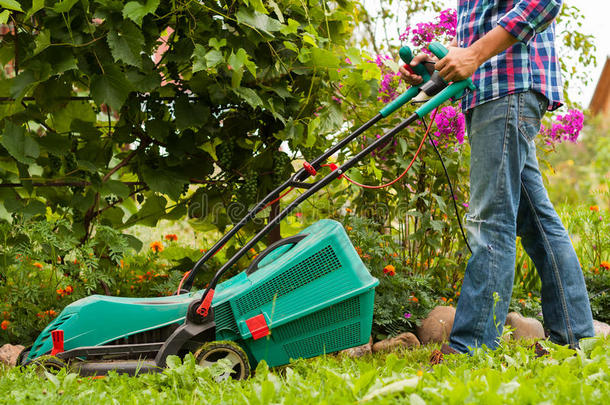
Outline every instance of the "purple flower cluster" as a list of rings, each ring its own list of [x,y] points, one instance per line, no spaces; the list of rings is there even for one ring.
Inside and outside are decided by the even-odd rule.
[[[543,136],[548,144],[553,144],[560,143],[564,141],[577,142],[579,134],[583,127],[584,119],[584,115],[581,111],[574,109],[568,111],[568,113],[564,115],[559,115],[555,117],[556,122],[552,123],[550,128],[543,125],[541,131],[542,136]]]
[[[426,51],[425,47],[431,42],[438,39],[442,35],[452,38],[456,35],[457,19],[457,14],[456,10],[451,8],[442,11],[437,17],[434,22],[423,23],[419,23],[414,27],[409,26],[398,38],[402,41],[406,41],[410,38],[411,43],[416,47],[422,47]]]
[[[435,122],[438,129],[434,134],[437,139],[431,140],[437,145],[441,143],[448,145],[452,144],[456,139],[459,145],[464,142],[465,130],[465,120],[464,115],[452,106],[446,106],[439,111],[435,117]]]
[[[378,100],[382,101],[386,103],[391,101],[399,95],[398,91],[396,90],[400,82],[400,73],[395,73],[391,72],[384,75],[381,81],[379,89],[379,95]]]
[[[382,78],[380,83],[378,100],[386,103],[391,101],[400,94],[396,90],[400,82],[400,73],[393,72],[385,65],[384,61],[393,59],[387,55],[377,55],[375,60],[368,61],[374,63],[382,70]]]

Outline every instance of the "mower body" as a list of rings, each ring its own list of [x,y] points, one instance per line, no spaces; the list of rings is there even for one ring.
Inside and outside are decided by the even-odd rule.
[[[371,276],[355,250],[341,224],[331,220],[322,220],[301,231],[302,238],[296,243],[269,248],[260,254],[264,257],[250,273],[243,272],[217,286],[212,303],[214,330],[213,337],[219,341],[233,341],[243,348],[253,366],[263,359],[271,366],[287,364],[291,359],[312,357],[368,343],[371,331],[375,288],[379,281]],[[201,298],[201,292],[158,298],[120,298],[95,295],[72,303],[40,334],[27,356],[27,362],[49,353],[53,346],[50,336],[53,330],[64,330],[64,352],[84,347],[160,343],[171,346],[177,328],[184,324],[188,306],[195,300]]]

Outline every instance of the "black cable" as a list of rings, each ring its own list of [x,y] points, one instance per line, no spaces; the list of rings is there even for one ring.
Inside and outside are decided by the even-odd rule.
[[[456,216],[461,232],[464,241],[467,247],[472,255],[472,250],[469,244],[463,228],[457,206],[455,199],[455,195],[453,189],[452,183],[445,165],[441,155],[432,139],[430,139],[430,143],[431,143],[439,159],[444,170],[445,175],[451,192],[451,197],[455,211]],[[426,121],[422,117],[422,121],[427,128]]]

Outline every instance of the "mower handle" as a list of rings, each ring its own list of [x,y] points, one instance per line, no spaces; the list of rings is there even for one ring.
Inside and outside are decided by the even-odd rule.
[[[253,260],[249,266],[245,271],[247,275],[251,275],[258,270],[258,266],[263,259],[278,248],[290,244],[295,245],[302,240],[308,236],[308,234],[298,234],[285,238],[281,239],[275,242],[270,245]]]
[[[411,68],[415,71],[414,72],[422,77],[422,83],[419,85],[413,85],[404,93],[389,103],[379,111],[379,114],[384,117],[388,116],[408,102],[420,92],[420,85],[426,82],[430,79],[430,73],[422,63],[421,63]],[[400,48],[399,53],[400,57],[405,64],[410,64],[413,58],[412,52],[408,46],[404,46]]]

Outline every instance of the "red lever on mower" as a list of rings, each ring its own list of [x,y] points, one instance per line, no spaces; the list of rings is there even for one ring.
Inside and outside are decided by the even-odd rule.
[[[196,310],[197,314],[198,314],[204,317],[207,317],[209,309],[211,305],[214,294],[214,289],[210,289],[201,304]]]
[[[53,348],[51,352],[51,356],[54,356],[64,351],[64,331],[62,330],[52,330],[51,333]]]

